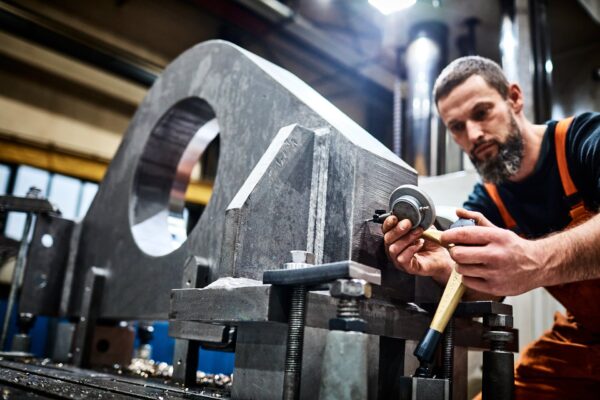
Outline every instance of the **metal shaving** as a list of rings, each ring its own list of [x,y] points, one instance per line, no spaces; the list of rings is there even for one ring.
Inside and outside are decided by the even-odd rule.
[[[163,362],[157,362],[153,360],[138,358],[133,358],[131,363],[127,369],[128,372],[143,378],[157,378],[168,379],[172,378],[173,372],[173,366]],[[203,387],[219,389],[230,389],[232,385],[233,375],[219,374],[208,374],[201,371],[197,371],[196,378],[197,384]]]

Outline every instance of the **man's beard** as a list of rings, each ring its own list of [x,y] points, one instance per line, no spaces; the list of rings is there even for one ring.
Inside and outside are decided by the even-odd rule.
[[[478,160],[474,154],[476,149],[481,145],[490,143],[490,141],[477,143],[469,156],[479,174],[485,182],[499,184],[506,181],[517,173],[521,165],[524,149],[523,139],[518,126],[513,116],[511,115],[510,131],[504,143],[501,143],[495,140],[491,141],[497,145],[498,151],[497,155],[486,160]]]

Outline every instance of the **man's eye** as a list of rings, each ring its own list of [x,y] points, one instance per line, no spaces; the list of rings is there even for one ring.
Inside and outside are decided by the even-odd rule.
[[[456,123],[458,124],[453,124],[450,128],[451,131],[456,132],[462,132],[460,131],[464,130],[464,124],[460,123]]]
[[[485,118],[487,114],[487,109],[480,109],[482,110],[478,110],[474,113],[473,117],[475,120],[479,120],[479,121]]]

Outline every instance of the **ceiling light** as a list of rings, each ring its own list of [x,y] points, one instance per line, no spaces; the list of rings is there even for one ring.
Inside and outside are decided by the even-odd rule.
[[[386,15],[408,8],[414,5],[417,0],[368,0],[369,4],[374,7],[383,14]]]

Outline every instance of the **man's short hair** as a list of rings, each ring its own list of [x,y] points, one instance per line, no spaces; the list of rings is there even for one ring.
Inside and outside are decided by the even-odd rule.
[[[474,75],[479,75],[493,88],[497,90],[503,99],[507,99],[509,83],[504,73],[499,65],[490,59],[478,56],[467,56],[456,59],[444,68],[436,80],[433,91],[435,104],[437,105],[439,100],[444,98],[450,94],[450,92],[469,78]]]

